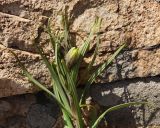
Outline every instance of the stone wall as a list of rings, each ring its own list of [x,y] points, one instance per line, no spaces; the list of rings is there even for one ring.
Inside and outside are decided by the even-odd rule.
[[[2,97],[30,92],[34,90],[30,84],[19,74],[20,70],[15,61],[14,57],[9,54],[8,50],[11,48],[17,53],[21,61],[25,63],[27,68],[39,79],[45,83],[49,82],[44,65],[39,61],[40,59],[33,46],[33,42],[37,36],[44,46],[48,40],[48,36],[44,32],[39,29],[41,25],[46,24],[47,18],[52,16],[52,22],[55,24],[54,27],[59,25],[59,20],[58,11],[65,5],[69,5],[69,13],[71,16],[72,30],[76,37],[77,32],[83,36],[87,34],[96,16],[103,18],[101,33],[102,42],[100,45],[100,51],[97,63],[107,59],[108,55],[114,51],[121,44],[125,37],[127,36],[129,45],[118,58],[115,64],[105,72],[101,81],[105,82],[129,78],[155,76],[160,74],[160,35],[159,37],[160,29],[160,4],[154,0],[146,0],[148,1],[140,0],[136,1],[128,0],[129,1],[121,0],[98,0],[100,1],[92,0],[74,0],[68,1],[28,0],[30,1],[22,0],[1,0],[0,5],[0,70],[0,97]],[[46,52],[50,52],[50,47],[46,45]],[[82,43],[78,40],[77,40],[78,44]]]
[[[154,116],[156,121],[152,121],[151,125],[160,125],[160,117],[155,115],[159,113],[160,83],[160,35],[160,4],[158,0],[83,0],[51,0],[53,1],[45,0],[0,0],[0,97],[6,97],[21,94],[32,93],[38,90],[27,81],[27,79],[21,75],[21,71],[14,57],[10,54],[9,50],[13,50],[18,56],[20,60],[24,63],[27,68],[37,79],[46,84],[49,84],[49,80],[48,73],[38,54],[34,48],[33,43],[35,39],[38,39],[45,48],[45,52],[50,56],[51,50],[50,44],[48,46],[49,39],[48,35],[40,27],[47,24],[48,17],[52,17],[52,24],[54,29],[59,28],[59,16],[58,12],[66,5],[68,6],[68,11],[71,18],[71,30],[77,44],[80,45],[81,41],[77,35],[86,36],[96,16],[103,18],[101,30],[101,37],[102,41],[100,45],[99,54],[97,60],[97,64],[106,60],[127,38],[128,48],[123,49],[122,53],[118,56],[113,65],[105,71],[100,80],[101,83],[119,81],[116,86],[114,94],[118,95],[118,104],[120,99],[126,101],[123,97],[124,92],[123,88],[128,87],[127,93],[131,93],[132,97],[131,101],[142,100],[152,101],[156,103],[154,110],[156,111],[148,112],[149,114],[147,118]],[[103,90],[104,87],[98,86],[94,86]],[[115,83],[110,83],[114,87]],[[103,95],[102,91],[99,95]],[[88,62],[89,58],[85,61]],[[103,101],[103,98],[99,98]],[[116,98],[115,101],[117,103]]]

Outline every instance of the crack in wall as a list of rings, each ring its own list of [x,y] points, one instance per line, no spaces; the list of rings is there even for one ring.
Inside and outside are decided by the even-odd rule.
[[[129,52],[130,51],[139,50],[154,51],[160,49],[160,44],[155,44],[157,45],[154,45],[146,47],[145,46],[131,49],[127,48],[123,49],[122,52],[128,51]],[[40,36],[43,31],[44,33],[43,27],[42,26],[38,28],[38,32],[36,33],[38,33],[36,38],[33,40],[38,44],[39,44]],[[0,42],[0,46],[4,46],[1,48],[9,49],[18,50],[24,52],[35,54],[37,55],[37,53],[35,52],[30,52],[16,48],[12,47],[14,48],[8,48],[4,45],[1,43]],[[113,53],[117,50],[114,50],[110,51],[103,51],[101,52],[101,56],[102,56],[107,53]],[[89,53],[90,55],[90,52]]]

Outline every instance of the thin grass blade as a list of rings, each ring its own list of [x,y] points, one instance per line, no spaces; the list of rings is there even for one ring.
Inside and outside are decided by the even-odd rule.
[[[80,57],[75,66],[73,67],[72,74],[73,77],[75,82],[76,82],[78,74],[78,71],[81,63],[83,59],[83,58],[87,52],[89,48],[91,40],[92,40],[94,36],[94,32],[95,33],[98,31],[99,32],[100,27],[102,19],[97,17],[96,17],[93,27],[92,26],[91,31],[88,37],[83,44],[79,49],[79,53]]]
[[[44,91],[53,97],[57,102],[60,106],[61,107],[67,112],[65,113],[69,113],[67,114],[71,116],[72,115],[71,110],[67,109],[57,98],[52,92],[43,85],[40,83],[34,78],[33,77],[27,70],[24,66],[20,61],[17,55],[12,51],[10,51],[14,56],[18,62],[19,65],[23,71],[23,72],[25,75],[29,80],[31,82],[35,85],[37,86]]]
[[[68,111],[69,109],[71,113],[70,105],[69,107],[69,101],[68,101],[66,93],[65,93],[61,84],[59,78],[56,73],[56,72],[52,66],[49,61],[44,54],[44,52],[42,48],[37,45],[39,44],[36,45],[35,43],[35,46],[37,50],[41,56],[47,68],[48,68],[51,75],[51,77],[54,81],[55,82],[55,86],[57,86],[58,90],[61,95],[62,98],[61,98],[63,101],[63,103],[67,109]]]
[[[50,24],[51,19],[49,17],[47,28],[47,32],[49,35],[51,44],[53,49],[55,49],[55,47],[56,41],[54,40],[56,40],[55,37],[52,32]]]
[[[65,72],[64,72],[62,64],[60,60],[59,47],[58,45],[60,44],[56,44],[55,47],[55,62],[57,66],[56,67],[57,74],[59,78],[61,84],[63,88],[65,93],[67,96],[68,97],[69,97],[69,93],[70,93],[67,86]]]
[[[115,58],[121,51],[126,45],[124,43],[123,45],[119,47],[117,51],[104,63],[98,68],[97,69],[90,77],[88,80],[88,81],[81,96],[79,104],[81,105],[83,103],[84,99],[85,96],[89,89],[91,84],[94,82],[97,77],[98,76],[102,73],[107,66],[112,63],[112,62]]]
[[[75,84],[68,69],[67,68],[67,67],[64,61],[62,61],[62,63],[64,70],[65,71],[68,83],[70,85],[71,89],[71,94],[73,101],[70,102],[73,102],[73,107],[75,107],[76,111],[75,111],[77,115],[78,122],[77,123],[79,128],[83,128],[83,124],[81,110],[79,105],[77,92]]]
[[[127,44],[123,44],[123,45],[119,47],[117,51],[105,62],[91,75],[88,81],[88,84],[92,84],[95,80],[97,77],[98,76],[102,73],[107,66],[112,63],[115,58],[121,51],[126,45]]]
[[[79,69],[80,63],[77,62],[71,69],[71,76],[74,82],[74,84],[77,84],[77,81]]]
[[[69,114],[62,108],[63,118],[65,123],[63,124],[66,126],[70,128],[73,128],[72,119],[71,121],[72,116],[71,115],[67,115]],[[54,87],[55,83],[54,85],[54,80],[52,80],[53,89],[55,93],[56,98],[60,101],[63,102],[61,99],[58,89],[55,85]]]
[[[98,34],[97,38],[96,45],[95,51],[94,49],[93,57],[91,61],[88,66],[88,69],[86,70],[90,71],[96,59],[97,53],[98,55],[98,50],[100,42],[100,36]]]
[[[132,105],[138,105],[147,104],[147,102],[129,102],[131,103],[126,103],[117,105],[112,107],[108,109],[99,116],[99,117],[92,126],[91,128],[97,128],[99,123],[100,123],[100,122],[104,117],[107,113],[117,110],[127,107],[132,106],[130,105],[134,106]]]
[[[64,38],[64,42],[63,40],[65,51],[66,52],[72,47],[69,37],[70,39],[69,30],[69,21],[67,13],[67,8],[65,8],[63,15],[62,13],[62,18],[61,22],[64,30],[64,36],[63,34]]]

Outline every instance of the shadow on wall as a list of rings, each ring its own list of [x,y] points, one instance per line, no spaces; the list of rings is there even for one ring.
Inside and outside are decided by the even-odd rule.
[[[0,128],[52,128],[55,124],[60,112],[58,105],[53,101],[49,100],[43,92],[40,92],[36,94],[31,94],[19,95],[10,97],[2,98],[0,100]]]
[[[94,101],[98,103],[102,108],[104,110],[118,104],[129,102],[140,101],[147,101],[155,104],[150,106],[146,106],[142,105],[135,107],[133,106],[112,112],[108,113],[105,118],[107,120],[109,128],[138,128],[138,126],[142,126],[145,128],[150,125],[155,125],[159,126],[160,124],[160,114],[159,116],[160,108],[160,104],[159,99],[160,95],[158,89],[160,90],[160,86],[157,85],[160,83],[160,80],[158,76],[157,77],[143,78],[137,78],[130,80],[119,81],[106,84],[97,84],[92,86],[91,89],[91,95]],[[153,91],[157,92],[157,94],[153,93]]]
[[[106,119],[108,123],[108,128],[138,128],[139,125],[143,125],[144,128],[151,124],[160,125],[160,114],[158,114],[160,111],[160,104],[159,99],[160,93],[160,87],[158,86],[160,82],[158,75],[157,77],[145,78],[138,78],[131,80],[118,81],[113,83],[101,84],[93,85],[91,89],[91,94],[94,100],[101,106],[104,111],[111,106],[126,102],[135,101],[150,101],[155,102],[156,106],[149,108],[145,106],[125,108],[117,111],[112,112],[106,115]],[[0,98],[0,128],[2,121],[5,117],[7,122],[3,122],[7,127],[5,128],[17,128],[23,125],[29,125],[25,128],[31,128],[29,127],[36,128],[36,127],[43,128],[50,128],[49,126],[53,125],[57,118],[58,106],[55,105],[55,102],[51,103],[50,104],[50,100],[47,100],[44,95],[40,92],[36,96],[29,94],[17,96],[5,98]],[[44,122],[40,122],[43,118]],[[153,90],[158,93],[153,93]],[[147,92],[147,88],[149,88]],[[45,121],[46,119],[49,121]]]

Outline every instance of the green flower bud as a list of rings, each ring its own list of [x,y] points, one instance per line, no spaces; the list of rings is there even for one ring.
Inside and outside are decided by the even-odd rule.
[[[66,64],[68,68],[72,67],[74,65],[72,64],[76,64],[74,63],[78,60],[79,56],[79,52],[78,48],[74,47],[72,47],[68,52],[65,57]]]

